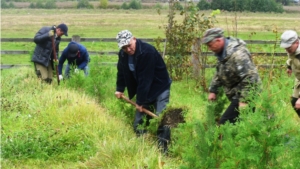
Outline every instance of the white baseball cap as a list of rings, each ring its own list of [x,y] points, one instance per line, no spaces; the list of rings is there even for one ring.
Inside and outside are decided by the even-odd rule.
[[[281,39],[280,46],[282,48],[289,48],[298,38],[298,36],[296,32],[292,30],[287,30],[281,35]]]

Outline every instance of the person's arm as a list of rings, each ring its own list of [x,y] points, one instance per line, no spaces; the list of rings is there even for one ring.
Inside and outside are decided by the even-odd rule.
[[[290,56],[286,62],[287,70],[286,71],[289,77],[290,75],[291,77],[292,71],[292,67],[291,66],[292,58],[291,60]]]
[[[80,51],[80,57],[83,57],[83,60],[78,66],[79,69],[83,69],[88,65],[89,59],[89,55],[86,49],[84,48],[83,47]]]
[[[123,66],[121,62],[121,52],[119,52],[119,59],[117,65],[117,72],[116,87],[116,92],[123,93],[125,90],[126,86],[124,74]]]
[[[34,42],[37,44],[43,43],[44,42],[50,40],[50,37],[54,36],[54,30],[47,29],[47,27],[45,27],[41,28],[35,35],[34,38]]]

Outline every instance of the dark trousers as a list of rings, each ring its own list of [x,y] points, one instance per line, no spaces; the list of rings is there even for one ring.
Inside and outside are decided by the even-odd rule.
[[[221,117],[218,123],[219,124],[225,124],[226,121],[229,121],[231,123],[235,123],[237,119],[237,118],[239,115],[239,100],[237,99],[232,99],[230,104],[227,108],[226,110]]]
[[[300,118],[300,109],[296,109],[295,107],[296,101],[299,99],[297,98],[292,97],[291,100],[292,107],[293,107],[295,111],[298,115]]]
[[[169,102],[170,93],[170,89],[167,89],[157,97],[157,98],[152,104],[148,105],[143,105],[143,108],[145,108],[151,111],[155,110],[155,114],[159,116]],[[165,153],[168,151],[168,143],[170,142],[171,132],[170,128],[167,126],[160,125],[158,128],[157,133],[158,143],[158,147],[163,151],[161,152]],[[147,132],[147,131],[142,125],[148,126],[149,125],[149,121],[152,117],[142,112],[136,111],[135,118],[133,126],[134,126],[134,130],[138,136]],[[146,121],[143,120],[145,119]]]
[[[224,124],[225,124],[226,121],[228,121],[233,124],[239,119],[237,119],[239,116],[239,100],[237,99],[232,99],[230,105],[229,105],[224,113],[220,119],[218,123],[219,125]],[[253,107],[252,112],[255,112],[255,107]]]
[[[152,104],[148,105],[143,105],[143,108],[147,109],[151,111],[155,111],[154,113],[159,116],[159,115],[166,107],[166,106],[169,102],[170,91],[171,90],[167,89],[157,97],[157,98]],[[148,115],[143,112],[136,111],[134,123],[133,125],[135,132],[144,132],[142,131],[138,131],[138,126],[143,124],[144,122],[143,118],[146,118],[145,125],[147,126],[149,125],[149,121],[152,117]]]

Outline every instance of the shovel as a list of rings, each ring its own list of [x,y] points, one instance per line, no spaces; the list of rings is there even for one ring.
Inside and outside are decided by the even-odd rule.
[[[142,108],[143,112],[150,116],[154,118],[157,118],[158,116],[150,111],[144,108]],[[127,96],[122,95],[122,97],[121,95],[122,99],[131,104],[134,106],[137,106],[137,104],[126,97]]]

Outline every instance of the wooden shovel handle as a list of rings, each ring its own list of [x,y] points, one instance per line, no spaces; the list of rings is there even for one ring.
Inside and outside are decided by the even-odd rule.
[[[158,116],[150,111],[144,108],[142,108],[143,112],[147,114],[152,117],[157,118]],[[131,100],[126,97],[127,96],[122,95],[122,97],[121,95],[122,99],[131,104],[134,106],[137,106],[137,104]]]

